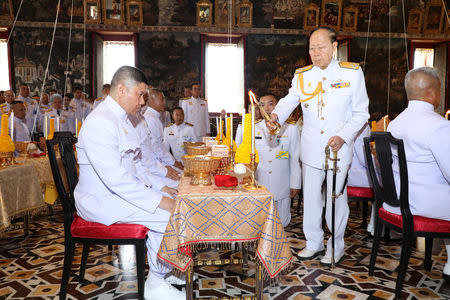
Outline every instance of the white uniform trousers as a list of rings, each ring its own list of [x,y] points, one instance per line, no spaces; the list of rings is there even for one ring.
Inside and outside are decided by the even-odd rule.
[[[280,219],[283,226],[284,227],[288,226],[291,220],[291,215],[290,211],[291,201],[290,197],[286,197],[278,200],[275,200]]]
[[[132,215],[129,216],[120,221],[120,223],[135,224],[140,224],[150,229],[147,235],[146,248],[147,246],[147,254],[149,269],[152,273],[161,278],[162,278],[172,269],[167,266],[169,265],[159,263],[157,255],[170,216],[170,212],[157,208],[154,214],[141,210]]]
[[[316,251],[323,248],[324,234],[322,226],[322,216],[323,206],[322,185],[325,178],[325,171],[305,164],[302,165],[303,182],[304,201],[303,224],[303,230],[307,241],[306,248],[312,251]],[[335,255],[337,256],[344,252],[344,236],[349,214],[349,209],[347,201],[347,193],[345,189],[343,194],[336,199],[335,212]],[[333,175],[332,170],[328,170],[327,175],[327,192],[326,221],[329,229],[331,232],[331,214],[332,210],[331,199]],[[343,166],[337,174],[336,183],[336,194],[340,193],[348,170],[348,166]],[[327,255],[331,256],[331,236],[327,244]]]

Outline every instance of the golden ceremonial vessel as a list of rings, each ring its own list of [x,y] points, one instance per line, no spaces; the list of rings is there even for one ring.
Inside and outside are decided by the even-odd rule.
[[[25,142],[15,142],[15,149],[19,151],[21,156],[26,156],[28,153],[28,146],[33,142],[27,141]]]
[[[183,162],[185,167],[185,172],[186,172],[192,175],[191,182],[189,182],[193,185],[207,186],[212,184],[211,177],[211,173],[215,171],[219,166],[221,158],[217,157],[200,155],[187,155],[182,157]]]
[[[211,147],[207,147],[204,142],[184,142],[184,146],[186,150],[186,154],[189,155],[205,155],[209,152],[211,151]]]

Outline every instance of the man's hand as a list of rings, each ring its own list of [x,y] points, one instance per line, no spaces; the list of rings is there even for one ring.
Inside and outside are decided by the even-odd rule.
[[[220,113],[220,116],[222,116],[222,118],[225,118],[226,114],[226,112],[223,108]]]
[[[277,114],[272,113],[270,116],[270,119],[273,124],[277,123],[278,122],[278,118]],[[268,129],[273,130],[276,128],[270,123],[271,122],[266,121],[266,125]]]
[[[167,166],[166,165],[167,172],[166,177],[173,180],[180,180],[181,177],[179,172],[172,168],[173,167]]]
[[[290,191],[290,198],[293,198],[298,195],[300,191],[299,189],[295,189],[291,188]]]
[[[165,210],[171,213],[172,213],[175,207],[175,203],[176,203],[174,199],[164,196],[163,195],[161,202],[160,202],[158,207],[161,209]]]
[[[170,195],[174,198],[176,198],[178,191],[176,189],[168,187],[169,186],[165,186],[161,189],[161,193],[162,192],[166,193]]]
[[[184,167],[180,161],[175,161],[174,165],[173,166],[179,169],[183,170],[184,168]]]
[[[339,151],[342,146],[345,142],[341,137],[337,136],[334,136],[329,139],[328,144],[332,149],[333,153],[335,151]]]

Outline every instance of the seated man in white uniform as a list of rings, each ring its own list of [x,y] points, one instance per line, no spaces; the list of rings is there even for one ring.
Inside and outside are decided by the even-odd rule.
[[[27,125],[26,114],[27,116],[27,111],[25,106],[23,102],[21,101],[13,101],[11,104],[12,110],[14,113],[14,133],[12,138],[14,142],[32,141],[31,140],[31,138],[29,129]]]
[[[408,107],[389,124],[388,130],[395,138],[403,139],[408,172],[410,210],[412,214],[432,218],[450,221],[450,163],[449,159],[450,147],[450,122],[434,111],[440,105],[440,91],[441,83],[435,68],[424,67],[410,70],[405,77],[405,87],[408,100]],[[448,280],[450,276],[450,238],[445,241],[448,259],[443,271],[444,277]],[[393,171],[398,194],[400,185],[397,158],[394,153]],[[393,213],[400,214],[400,210],[384,203],[383,208]]]
[[[145,167],[141,163],[142,157],[138,135],[128,118],[129,115],[136,114],[144,103],[143,97],[147,90],[147,80],[142,71],[133,67],[123,66],[117,70],[112,79],[110,95],[87,117],[81,129],[77,145],[78,161],[80,172],[79,181],[74,192],[76,209],[79,215],[86,220],[97,222],[107,225],[115,223],[129,223],[142,224],[150,229],[146,243],[149,267],[149,273],[145,286],[145,299],[185,299],[185,294],[172,287],[163,277],[169,270],[158,262],[157,253],[171,213],[175,205],[175,200],[167,196],[161,192],[174,193],[170,188],[158,191],[152,187],[153,183],[147,180]]]
[[[184,122],[184,113],[182,107],[175,107],[172,111],[172,117],[175,122],[168,125],[164,128],[164,143],[166,147],[170,149],[174,157],[177,161],[181,161],[182,156],[187,155],[184,146],[184,142],[192,142],[196,141],[196,139],[193,128],[192,124]]]
[[[298,194],[301,187],[301,173],[299,157],[300,139],[297,126],[294,122],[291,124],[287,122],[282,125],[280,132],[276,135],[271,135],[268,130],[265,122],[261,120],[255,124],[255,146],[259,155],[259,162],[256,174],[256,178],[259,183],[267,188],[274,196],[281,222],[284,227],[289,225],[291,218],[290,207],[291,199]],[[277,105],[277,99],[272,95],[267,95],[260,98],[260,104],[269,115]]]
[[[165,98],[163,93],[160,89],[149,89],[148,106],[143,115],[151,134],[152,146],[153,151],[158,155],[158,157],[164,164],[178,168],[184,168],[181,162],[175,159],[163,142],[163,125],[160,119],[160,113],[164,112],[165,106]]]

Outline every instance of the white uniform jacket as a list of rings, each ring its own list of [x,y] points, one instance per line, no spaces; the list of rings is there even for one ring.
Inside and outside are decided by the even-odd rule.
[[[183,123],[178,126],[174,123],[170,124],[164,128],[164,143],[166,148],[170,148],[174,157],[177,161],[181,161],[182,156],[187,155],[184,146],[184,142],[191,142],[196,141],[196,137],[194,133],[193,124],[183,122]]]
[[[395,138],[403,139],[407,163],[409,188],[409,203],[412,214],[431,218],[435,218],[450,221],[450,139],[450,122],[435,112],[432,105],[423,101],[409,101],[407,108],[388,125],[388,130]],[[397,191],[399,194],[400,184],[397,157],[394,152],[394,159],[393,168]],[[384,208],[394,213],[400,214],[400,210],[384,204]]]
[[[31,139],[30,132],[26,123],[26,120],[22,120],[16,117],[14,117],[14,132],[13,141],[16,142],[31,141]]]
[[[86,119],[80,131],[77,147],[78,162],[80,169],[79,181],[74,192],[76,208],[80,216],[86,220],[98,222],[109,225],[125,218],[141,210],[151,213],[158,213],[158,206],[162,198],[162,194],[152,189],[149,182],[145,181],[141,175],[146,170],[142,163],[142,155],[138,136],[125,111],[109,96],[106,100],[97,107]]]
[[[194,98],[192,97],[186,100],[180,100],[180,105],[184,111],[185,121],[194,125],[194,132],[198,140],[201,140],[201,137],[205,136],[210,134],[210,125],[208,108],[208,104],[206,100],[199,98]]]
[[[59,117],[59,131],[69,131],[73,133],[75,129],[75,124],[72,116],[73,112],[66,110],[60,109],[59,112],[59,116],[57,111],[57,110],[53,108],[50,108],[52,109],[47,110],[41,120],[41,124],[45,124],[44,123],[45,116],[47,116],[47,124],[49,130],[50,126],[50,120],[51,118],[55,119],[54,124],[55,127],[55,131],[58,131],[57,124],[57,118]]]
[[[151,136],[151,143],[152,151],[156,153],[161,161],[162,162],[170,166],[171,166],[175,163],[175,159],[169,151],[169,148],[164,145],[163,138],[163,126],[160,119],[160,113],[148,106],[143,115],[143,116],[150,132]]]
[[[290,193],[290,188],[301,189],[301,172],[299,158],[299,152],[300,138],[297,125],[287,123],[283,124],[280,132],[276,135],[270,135],[264,121],[259,121],[255,126],[255,146],[259,155],[259,163],[257,168],[256,177],[258,182],[266,187],[269,191],[273,193],[276,200],[288,198]]]
[[[364,138],[370,136],[370,126],[367,124],[359,131],[354,143],[354,151],[352,160],[350,168],[348,172],[348,180],[347,182],[349,186],[360,187],[372,187],[372,185],[367,165],[367,161],[365,157],[364,142]]]
[[[75,116],[79,121],[84,120],[87,116],[92,110],[91,106],[87,103],[84,100],[80,99],[73,98],[70,103],[69,106],[73,109]]]
[[[300,144],[300,158],[302,162],[316,168],[323,169],[325,156],[324,150],[331,136],[340,136],[345,142],[338,154],[340,160],[337,164],[341,166],[350,165],[352,158],[353,142],[358,132],[368,120],[368,98],[363,74],[358,64],[344,62],[340,63],[333,59],[324,71],[316,66],[308,66],[297,70],[292,81],[292,85],[287,96],[280,100],[273,113],[277,114],[280,124],[284,123],[298,103],[302,100],[303,122],[302,134]],[[319,86],[320,82],[324,92],[311,97]]]

